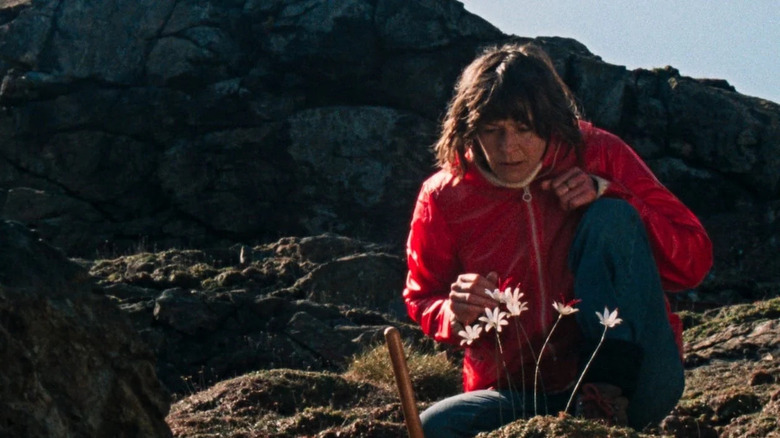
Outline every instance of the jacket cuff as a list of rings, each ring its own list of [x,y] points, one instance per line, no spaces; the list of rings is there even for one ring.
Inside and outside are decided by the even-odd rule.
[[[596,175],[591,174],[590,176],[592,179],[596,188],[597,198],[600,198],[607,190],[610,184],[610,181]]]
[[[439,333],[440,337],[439,341],[447,343],[457,343],[457,333],[461,330],[463,330],[463,325],[455,319],[455,315],[451,309],[451,302],[448,298],[443,304],[441,310],[441,324]]]

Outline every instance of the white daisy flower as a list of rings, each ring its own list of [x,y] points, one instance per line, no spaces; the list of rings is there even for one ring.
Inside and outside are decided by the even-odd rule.
[[[464,330],[459,331],[458,334],[463,338],[460,343],[460,345],[472,345],[473,341],[477,340],[482,331],[482,327],[478,324],[464,326]]]
[[[596,316],[597,315],[601,324],[608,328],[612,328],[621,323],[622,319],[618,317],[618,310],[617,308],[610,313],[606,306],[603,314],[596,312]]]
[[[506,320],[507,312],[499,311],[501,310],[497,307],[492,310],[488,308],[485,309],[485,315],[478,319],[486,324],[485,331],[488,332],[491,328],[495,328],[498,333],[502,332],[502,326],[508,324],[508,321]]]

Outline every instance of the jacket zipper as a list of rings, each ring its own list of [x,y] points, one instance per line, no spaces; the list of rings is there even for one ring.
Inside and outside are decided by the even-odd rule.
[[[529,222],[531,226],[531,238],[536,259],[537,265],[537,272],[540,297],[540,327],[544,334],[547,330],[547,324],[548,304],[546,301],[547,296],[543,273],[542,259],[536,220],[533,209],[532,200],[533,200],[529,186],[525,186],[523,189],[524,192],[522,198],[528,208],[529,218]]]

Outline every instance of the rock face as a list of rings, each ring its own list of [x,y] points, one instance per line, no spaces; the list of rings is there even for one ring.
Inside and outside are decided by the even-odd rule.
[[[0,123],[0,179],[2,215],[29,224],[69,254],[91,255],[125,250],[143,237],[154,246],[207,246],[227,242],[256,242],[281,236],[352,230],[357,236],[380,241],[401,241],[420,180],[432,169],[427,147],[433,140],[436,117],[446,100],[453,77],[479,42],[502,36],[493,26],[468,14],[456,2],[438,1],[422,8],[398,0],[375,2],[352,0],[335,4],[317,1],[111,1],[98,4],[68,0],[53,2],[20,1],[3,7],[0,74],[3,78]]]
[[[382,332],[389,325],[398,325],[410,339],[421,339],[422,333],[405,323],[405,312],[399,291],[405,277],[405,264],[402,258],[388,253],[382,246],[334,235],[322,235],[303,238],[285,238],[275,243],[248,248],[204,251],[198,250],[169,250],[158,253],[143,253],[93,263],[90,272],[109,298],[130,317],[135,328],[156,354],[160,379],[176,395],[188,394],[221,380],[255,370],[282,368],[328,371],[342,371],[355,353],[382,340]]]
[[[92,284],[85,269],[67,259],[61,252],[41,242],[20,224],[2,221],[0,227],[0,370],[0,436],[29,437],[100,436],[133,437],[165,437],[171,434],[164,420],[170,404],[167,393],[156,378],[152,353],[108,300],[92,293]]]
[[[456,76],[481,46],[524,38],[507,36],[454,1],[352,0],[329,2],[314,0],[227,1],[115,0],[102,2],[17,0],[0,4],[0,106],[0,214],[34,227],[43,237],[72,255],[125,254],[153,248],[225,246],[236,243],[255,245],[287,236],[315,235],[329,231],[375,242],[402,245],[419,183],[434,169],[430,147]],[[716,243],[716,262],[712,280],[731,288],[746,275],[759,282],[778,281],[778,218],[780,180],[780,107],[773,102],[741,95],[723,80],[695,80],[671,68],[632,71],[605,62],[572,39],[544,38],[534,41],[549,51],[562,75],[577,95],[589,119],[623,137],[643,156],[661,179],[701,217]]]

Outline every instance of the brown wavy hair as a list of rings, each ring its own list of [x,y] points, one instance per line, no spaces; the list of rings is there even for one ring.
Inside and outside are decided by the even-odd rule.
[[[548,55],[540,48],[532,44],[508,44],[488,48],[462,71],[454,90],[454,95],[450,102],[441,127],[441,136],[434,147],[439,167],[450,167],[457,175],[463,176],[466,166],[466,152],[474,142],[478,126],[483,123],[504,119],[512,119],[530,126],[537,135],[549,142],[553,137],[580,155],[582,140],[578,124],[580,115],[574,96],[557,73]],[[480,154],[479,148],[475,148],[475,153]]]

